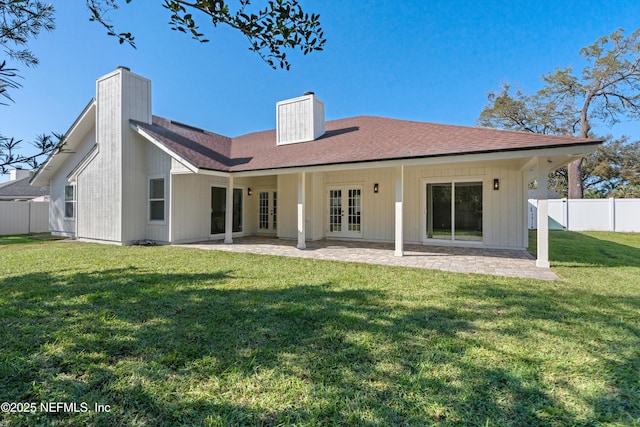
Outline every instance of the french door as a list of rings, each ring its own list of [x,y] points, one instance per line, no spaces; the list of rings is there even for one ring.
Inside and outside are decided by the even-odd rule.
[[[258,229],[260,233],[275,233],[277,229],[277,192],[274,190],[264,190],[258,192]]]
[[[330,187],[328,191],[328,235],[338,237],[362,237],[362,187],[343,186],[341,187]]]

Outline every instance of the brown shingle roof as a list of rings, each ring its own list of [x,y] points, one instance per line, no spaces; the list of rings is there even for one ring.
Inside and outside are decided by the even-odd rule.
[[[362,116],[330,121],[325,124],[326,133],[316,141],[276,146],[276,130],[257,132],[231,138],[187,126],[154,116],[152,125],[137,122],[133,123],[157,140],[199,168],[223,171],[241,171],[360,162],[469,154],[597,144],[602,140],[538,134],[482,128],[447,125],[367,116]]]

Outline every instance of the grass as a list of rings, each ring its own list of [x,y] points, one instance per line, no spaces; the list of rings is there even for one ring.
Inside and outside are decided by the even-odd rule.
[[[87,425],[166,426],[187,425],[238,426],[314,425],[409,426],[442,425],[499,426],[640,425],[640,235],[627,234],[551,232],[551,264],[562,280],[553,282],[208,251],[171,247],[119,247],[69,242],[0,238],[0,402],[85,402],[91,410],[77,412],[0,414],[0,425]],[[95,403],[109,405],[109,412],[92,411]]]

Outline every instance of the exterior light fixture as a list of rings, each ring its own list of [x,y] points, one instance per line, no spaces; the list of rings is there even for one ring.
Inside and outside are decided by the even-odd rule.
[[[373,186],[374,193],[378,193],[379,191],[379,185],[378,183],[374,183],[374,188]]]
[[[495,190],[499,190],[499,179],[497,178],[496,177],[493,181],[493,189]]]
[[[252,195],[252,189],[249,187],[247,190],[247,195],[250,196]]]

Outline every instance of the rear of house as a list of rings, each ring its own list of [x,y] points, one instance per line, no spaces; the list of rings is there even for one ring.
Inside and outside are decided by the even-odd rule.
[[[162,243],[180,243],[219,239],[232,243],[235,236],[264,235],[297,240],[299,248],[305,248],[305,241],[327,238],[396,243],[396,255],[401,255],[405,243],[520,249],[527,248],[527,183],[594,149],[601,141],[417,122],[367,116],[325,121],[323,102],[312,93],[276,104],[276,129],[230,138],[151,114],[151,82],[122,66],[97,80],[96,95],[66,134],[66,145],[48,159],[32,180],[33,185],[51,185],[51,229],[54,234],[107,243],[130,244],[146,239]]]

